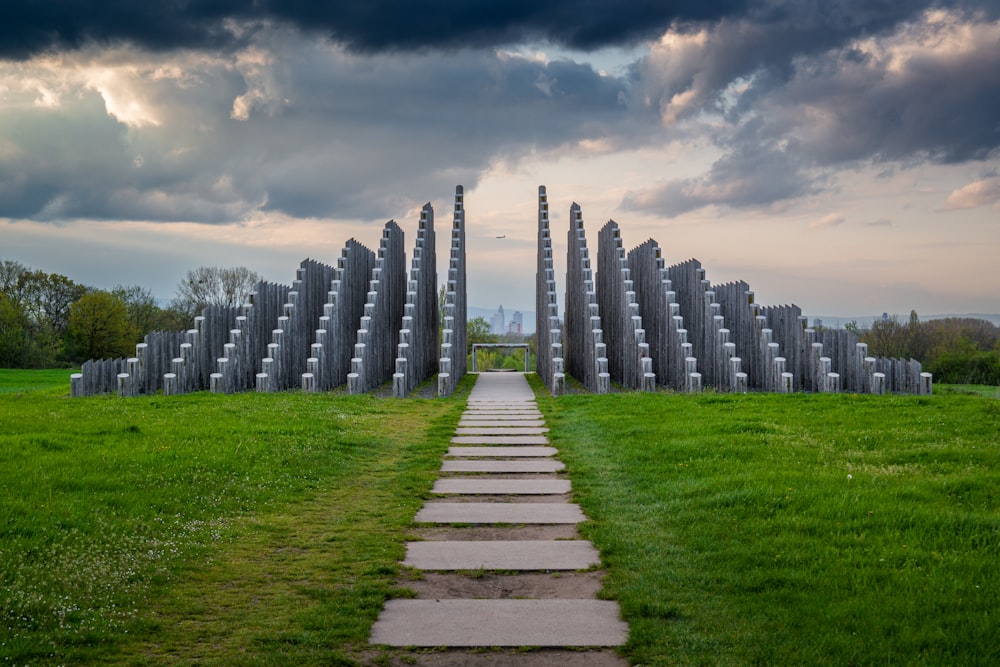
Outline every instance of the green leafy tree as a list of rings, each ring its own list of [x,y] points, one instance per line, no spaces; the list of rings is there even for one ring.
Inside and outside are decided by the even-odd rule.
[[[468,352],[471,353],[473,343],[495,343],[499,341],[499,337],[495,334],[493,334],[491,325],[487,319],[480,316],[467,321],[467,330]]]
[[[17,304],[17,308],[23,316],[22,324],[26,327],[28,344],[21,349],[17,366],[22,367],[53,367],[65,356],[68,327],[69,307],[86,292],[87,288],[62,275],[30,269],[16,261],[4,260],[0,265],[0,291],[10,300]],[[8,318],[12,315],[8,306]]]
[[[126,356],[130,354],[135,347],[126,304],[117,296],[111,293],[102,291],[94,291],[85,295],[71,306],[69,318],[70,336],[74,357],[79,360]]]
[[[156,303],[151,291],[147,288],[137,285],[116,285],[110,292],[120,299],[124,305],[131,330],[130,335],[134,342],[140,342],[145,334],[155,329],[160,309]]]
[[[25,366],[25,361],[30,347],[29,322],[19,303],[0,291],[0,368],[20,368]]]

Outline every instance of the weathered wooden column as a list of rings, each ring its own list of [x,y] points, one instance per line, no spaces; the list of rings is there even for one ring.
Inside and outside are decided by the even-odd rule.
[[[564,373],[561,378],[556,376],[562,373],[562,360],[561,329],[559,320],[551,234],[549,219],[549,205],[545,186],[538,186],[538,218],[536,272],[536,363],[537,373],[553,395],[559,395],[564,391],[565,383]]]
[[[403,233],[396,221],[390,220],[384,227],[376,261],[369,284],[368,299],[359,325],[357,339],[365,341],[362,347],[355,345],[355,353],[363,370],[352,384],[349,376],[349,391],[356,393],[366,392],[390,380],[395,368],[395,336],[398,332],[397,325],[402,321],[407,287]]]
[[[573,203],[570,209],[567,255],[566,300],[566,316],[563,337],[565,367],[568,373],[578,379],[589,391],[600,392],[607,390],[609,383],[601,380],[598,359],[606,357],[598,356],[597,346],[600,342],[601,320],[586,241],[582,212],[578,204]]]
[[[437,301],[436,242],[433,207],[428,202],[422,208],[414,247],[401,324],[399,329],[393,378],[394,396],[401,397],[408,395],[418,384],[431,376],[439,365],[438,317],[439,313]],[[401,381],[397,382],[397,374],[402,374]]]
[[[443,326],[439,365],[438,396],[447,396],[453,392],[458,381],[465,375],[467,368],[467,307],[464,189],[460,184],[456,189],[452,225],[448,275],[446,286]]]
[[[171,396],[179,393],[179,387],[178,376],[174,373],[166,373],[163,377],[163,396]]]
[[[645,332],[628,261],[623,247],[620,229],[615,221],[610,220],[599,230],[598,241],[597,299],[602,315],[604,341],[607,346],[609,372],[612,380],[632,389],[642,389],[644,380],[642,359],[650,354],[645,341]]]

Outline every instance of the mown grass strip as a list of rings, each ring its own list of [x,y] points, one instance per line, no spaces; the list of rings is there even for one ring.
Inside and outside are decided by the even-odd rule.
[[[330,394],[215,395],[203,393],[174,397],[68,399],[65,390],[51,389],[0,394],[0,652],[14,664],[348,664],[365,652],[368,629],[391,590],[412,516],[429,490],[461,411],[463,399],[401,401]]]
[[[640,664],[1000,664],[1000,644],[996,640],[1000,599],[1000,403],[972,396],[870,397],[851,395],[573,395],[551,400],[541,390],[539,402],[572,480],[576,498],[591,520],[580,529],[600,550],[610,572],[604,594],[619,601],[631,629],[627,657]]]

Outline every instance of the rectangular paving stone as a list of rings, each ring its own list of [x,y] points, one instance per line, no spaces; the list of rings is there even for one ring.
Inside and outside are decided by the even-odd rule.
[[[494,407],[502,407],[528,409],[537,409],[537,403],[533,400],[516,401],[514,400],[468,400],[467,407],[483,407],[487,408]]]
[[[515,412],[500,412],[496,411],[482,412],[474,412],[465,411],[459,420],[463,421],[512,421],[535,420],[544,420],[543,414],[535,413],[521,411]]]
[[[493,417],[481,419],[472,419],[463,417],[458,424],[458,427],[493,428],[532,428],[543,427],[545,423],[542,419],[533,420],[517,419],[519,420],[507,419],[497,419]]]
[[[506,404],[496,403],[492,404],[480,403],[470,403],[466,405],[466,411],[483,412],[541,412],[535,403],[515,404]]]
[[[483,495],[555,495],[569,493],[571,489],[571,484],[569,480],[561,479],[503,479],[478,478],[443,478],[435,481],[431,492],[441,494]]]
[[[587,520],[577,504],[557,502],[553,503],[476,503],[428,501],[417,513],[414,521],[418,523],[464,523],[487,524],[499,523],[516,524],[560,524],[579,523]]]
[[[548,432],[549,428],[539,427],[459,427],[455,430],[456,435],[508,436],[519,435],[540,435]]]
[[[615,601],[562,599],[546,600],[492,599],[488,600],[432,600],[399,599],[387,601],[384,610],[372,628],[370,643],[397,646],[431,647],[522,646],[556,647],[613,646],[624,644],[628,635],[627,625],[621,620],[618,605]]]
[[[424,570],[581,570],[600,563],[599,553],[588,540],[535,540],[501,541],[485,541],[428,541],[407,543],[407,552],[403,564]]]
[[[555,447],[535,446],[481,446],[477,447],[473,446],[465,447],[449,447],[447,456],[464,457],[548,457],[557,455],[558,451]]]
[[[565,469],[563,462],[552,459],[526,460],[498,460],[482,459],[480,460],[445,460],[441,468],[441,472],[471,472],[494,473],[546,473],[559,472]]]
[[[545,435],[517,435],[503,436],[497,435],[493,436],[477,435],[459,435],[452,438],[450,443],[460,445],[547,445],[550,443]]]

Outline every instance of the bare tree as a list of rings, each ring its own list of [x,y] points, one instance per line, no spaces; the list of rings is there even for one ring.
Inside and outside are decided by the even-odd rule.
[[[208,306],[237,307],[246,303],[253,288],[260,281],[260,277],[255,271],[242,267],[201,267],[188,271],[185,277],[177,286],[177,295],[170,306],[190,317],[195,316]]]

